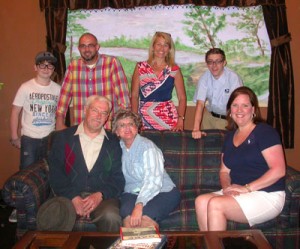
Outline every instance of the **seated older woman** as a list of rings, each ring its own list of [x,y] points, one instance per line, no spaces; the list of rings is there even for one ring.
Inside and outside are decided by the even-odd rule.
[[[139,129],[141,126],[141,120],[139,116],[131,111],[127,110],[119,110],[116,114],[113,123],[113,130],[121,140],[120,143],[123,153],[122,158],[122,168],[125,179],[125,190],[121,197],[121,204],[120,213],[123,220],[123,226],[128,227],[143,227],[151,225],[159,226],[159,222],[166,218],[179,204],[180,200],[180,193],[171,179],[164,169],[164,159],[161,150],[150,140],[138,134]]]

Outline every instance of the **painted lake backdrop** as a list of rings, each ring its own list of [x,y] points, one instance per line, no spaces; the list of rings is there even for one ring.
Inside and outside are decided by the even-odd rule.
[[[260,105],[266,107],[268,99],[269,74],[271,50],[262,10],[260,6],[244,8],[230,7],[225,8],[205,7],[196,7],[192,5],[168,6],[168,7],[160,5],[148,7],[139,7],[131,9],[114,9],[110,8],[99,10],[83,10],[69,11],[68,16],[67,36],[66,40],[67,48],[65,53],[67,66],[70,60],[79,57],[78,42],[79,37],[85,32],[91,32],[97,37],[101,47],[99,53],[117,56],[122,63],[130,85],[132,76],[136,62],[148,59],[148,48],[153,34],[157,31],[163,31],[171,34],[176,48],[176,62],[181,68],[184,78],[188,101],[188,105],[195,105],[192,101],[198,80],[203,73],[207,69],[204,58],[206,51],[213,47],[219,47],[225,51],[227,59],[227,66],[237,72],[242,78],[245,85],[253,89],[259,97]],[[172,98],[177,103],[175,90]]]

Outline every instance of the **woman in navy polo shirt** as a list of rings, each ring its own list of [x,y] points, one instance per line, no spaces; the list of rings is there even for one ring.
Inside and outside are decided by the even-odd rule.
[[[227,104],[227,113],[228,127],[229,131],[226,136],[221,159],[220,180],[222,190],[215,192],[198,196],[195,201],[197,217],[197,220],[200,230],[207,231],[226,230],[227,220],[230,220],[242,223],[247,223],[251,226],[270,220],[279,215],[284,206],[285,198],[285,178],[286,168],[285,159],[280,137],[276,130],[262,121],[257,98],[254,92],[249,87],[240,87],[233,91]]]

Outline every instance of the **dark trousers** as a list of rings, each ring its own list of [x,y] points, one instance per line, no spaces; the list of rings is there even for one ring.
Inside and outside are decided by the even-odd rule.
[[[149,217],[158,223],[164,219],[168,217],[169,214],[177,208],[180,202],[180,193],[177,188],[173,188],[170,192],[161,192],[157,195],[151,200],[143,207],[143,214]],[[136,194],[126,193],[121,194],[121,205],[120,214],[123,219],[130,215],[134,209],[137,196]]]

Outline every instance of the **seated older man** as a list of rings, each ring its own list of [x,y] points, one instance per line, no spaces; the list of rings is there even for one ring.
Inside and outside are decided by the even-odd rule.
[[[74,126],[58,132],[55,136],[49,158],[50,184],[56,196],[65,197],[71,201],[78,216],[90,217],[93,223],[95,223],[99,231],[118,232],[121,224],[121,219],[119,213],[119,202],[118,197],[123,191],[125,182],[121,166],[121,156],[122,152],[117,137],[104,129],[103,127],[109,116],[111,109],[111,102],[105,97],[95,95],[88,97],[84,110],[85,117],[84,121],[77,126]]]

